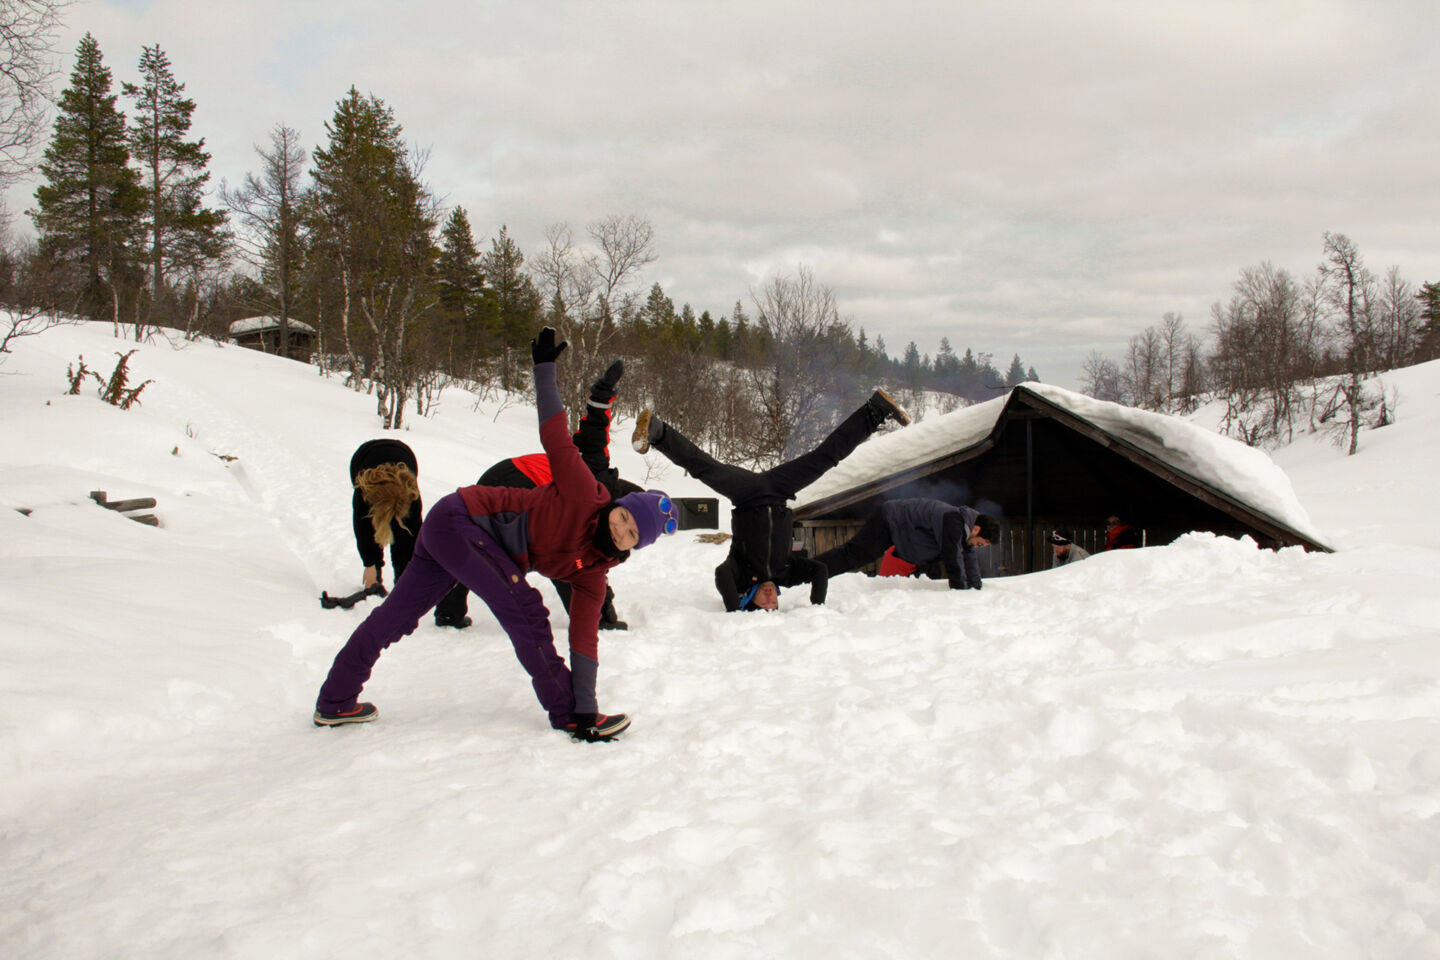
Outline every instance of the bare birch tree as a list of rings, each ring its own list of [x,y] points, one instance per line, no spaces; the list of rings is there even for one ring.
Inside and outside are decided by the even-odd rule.
[[[57,72],[57,59],[53,44],[63,12],[69,4],[63,0],[0,0],[0,190],[29,174],[44,137],[52,82]]]

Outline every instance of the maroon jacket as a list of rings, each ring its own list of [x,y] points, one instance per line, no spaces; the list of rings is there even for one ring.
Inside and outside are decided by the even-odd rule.
[[[595,478],[572,441],[552,362],[534,366],[541,443],[549,462],[552,481],[529,490],[507,487],[467,486],[458,491],[475,523],[485,529],[524,572],[534,569],[550,579],[568,582],[573,589],[570,611],[569,645],[572,652],[597,660],[598,624],[606,592],[608,570],[623,560],[608,557],[592,544],[600,511],[613,497]]]

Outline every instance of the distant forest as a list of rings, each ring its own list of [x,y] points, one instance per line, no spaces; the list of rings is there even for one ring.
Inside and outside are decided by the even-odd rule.
[[[834,293],[801,265],[793,275],[773,277],[721,315],[682,304],[643,274],[658,258],[653,226],[643,215],[615,214],[585,225],[554,224],[527,257],[503,226],[479,242],[464,207],[446,207],[424,176],[425,154],[406,142],[392,108],[352,87],[337,102],[321,145],[307,151],[300,133],[280,122],[256,148],[255,169],[236,184],[211,185],[205,140],[190,131],[194,106],[160,46],[142,47],[132,82],[116,84],[94,37],[86,35],[51,116],[47,55],[59,5],[26,0],[27,19],[0,23],[7,68],[0,72],[0,183],[16,183],[38,163],[40,179],[29,214],[37,235],[32,243],[0,236],[0,301],[15,312],[0,328],[0,360],[9,341],[65,316],[107,319],[139,341],[161,329],[188,338],[228,339],[231,322],[256,315],[278,318],[280,344],[300,332],[303,354],[373,397],[384,428],[402,428],[409,411],[423,415],[446,385],[460,384],[479,394],[528,387],[528,340],[543,323],[556,326],[570,343],[562,384],[573,412],[582,409],[586,386],[615,356],[628,361],[620,403],[632,411],[649,404],[725,459],[761,465],[813,443],[879,383],[914,401],[927,391],[948,397],[941,409],[990,398],[1039,374],[1014,354],[1002,373],[988,354],[941,339],[932,356],[911,340],[896,356],[841,316]],[[1312,428],[1347,433],[1352,450],[1361,424],[1386,416],[1384,397],[1367,396],[1360,383],[1369,373],[1437,355],[1437,284],[1413,288],[1394,271],[1373,276],[1348,237],[1327,233],[1318,271],[1302,279],[1267,264],[1242,271],[1228,300],[1217,303],[1203,336],[1174,314],[1135,337],[1119,360],[1093,352],[1085,363],[1085,390],[1096,397],[1177,413],[1219,396],[1227,401],[1226,429],[1253,445],[1282,440],[1308,408]]]
[[[256,149],[256,168],[236,184],[212,188],[204,140],[190,131],[194,106],[160,46],[142,47],[133,82],[116,84],[95,39],[85,36],[48,131],[33,122],[27,131],[42,175],[30,214],[38,239],[0,246],[0,302],[18,310],[106,319],[141,340],[157,328],[225,340],[233,321],[254,316],[278,317],[282,344],[298,321],[319,364],[374,395],[384,427],[400,428],[409,409],[423,413],[443,385],[458,381],[479,390],[526,386],[529,339],[542,324],[555,325],[571,343],[564,383],[572,409],[579,409],[586,384],[616,355],[631,361],[622,396],[625,405],[652,404],[726,456],[761,464],[803,444],[882,382],[911,392],[942,391],[964,400],[989,398],[998,386],[1038,378],[1016,355],[1002,374],[989,355],[939,342],[933,358],[911,341],[897,357],[840,316],[833,293],[800,267],[793,276],[775,278],[721,315],[676,303],[658,284],[643,285],[644,270],[658,259],[653,228],[641,215],[613,215],[587,225],[579,235],[563,222],[547,228],[544,246],[525,255],[503,225],[486,242],[477,242],[466,209],[444,206],[424,176],[424,155],[406,143],[392,108],[352,87],[337,103],[320,146],[309,152],[297,131],[279,123]]]

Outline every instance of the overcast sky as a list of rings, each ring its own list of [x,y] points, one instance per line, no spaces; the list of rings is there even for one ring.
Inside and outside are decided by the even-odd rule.
[[[1324,230],[1348,233],[1377,272],[1395,264],[1412,283],[1440,280],[1440,42],[1436,0],[1052,2],[713,0],[521,0],[505,1],[91,0],[71,6],[61,44],[65,87],[80,36],[92,32],[117,80],[134,80],[142,45],[160,44],[197,106],[192,133],[206,138],[215,183],[258,169],[253,149],[278,122],[297,128],[310,149],[325,142],[324,125],[351,84],[391,105],[410,143],[431,150],[426,179],[448,203],[465,207],[483,249],[504,223],[529,257],[539,252],[547,226],[564,220],[577,230],[607,214],[640,214],[654,223],[659,257],[640,281],[661,283],[674,302],[723,316],[769,277],[805,266],[836,292],[843,316],[900,355],[909,339],[933,355],[941,339],[994,354],[1002,372],[1015,351],[1046,380],[1072,388],[1089,349],[1119,355],[1127,339],[1173,310],[1200,331],[1241,270],[1267,260],[1302,275],[1315,267]],[[33,182],[8,195],[13,211],[33,206]]]

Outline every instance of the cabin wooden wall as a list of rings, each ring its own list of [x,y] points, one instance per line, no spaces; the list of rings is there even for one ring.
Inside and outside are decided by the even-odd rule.
[[[233,337],[234,343],[243,347],[273,354],[279,353],[279,328],[268,328],[263,330],[247,332]],[[313,335],[303,331],[291,330],[289,338],[289,346],[283,355],[302,362],[308,362],[313,351]]]

